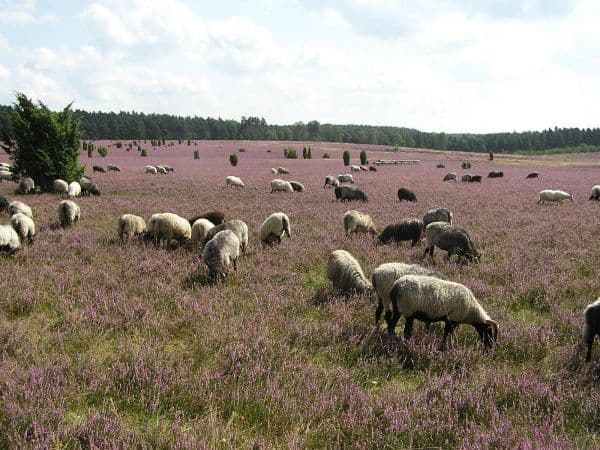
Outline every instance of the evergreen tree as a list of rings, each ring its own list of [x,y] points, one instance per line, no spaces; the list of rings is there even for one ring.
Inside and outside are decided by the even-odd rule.
[[[365,150],[362,150],[360,153],[360,157],[361,165],[365,165],[368,163],[367,154]]]
[[[350,164],[350,154],[347,150],[343,152],[343,156],[344,166],[349,166]]]

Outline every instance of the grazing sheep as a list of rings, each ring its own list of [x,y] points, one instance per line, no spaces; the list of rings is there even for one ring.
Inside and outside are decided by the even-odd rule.
[[[4,253],[9,255],[14,253],[21,248],[21,244],[18,233],[15,230],[10,224],[4,224],[0,226],[0,251]]]
[[[213,238],[217,233],[223,230],[230,230],[236,234],[240,243],[241,252],[245,253],[247,249],[248,243],[248,227],[246,223],[242,220],[234,219],[212,228],[208,231],[205,242],[207,242]]]
[[[239,177],[233,176],[227,176],[226,179],[226,186],[237,187],[239,187],[244,188],[245,186],[241,179]]]
[[[290,183],[292,187],[295,192],[305,192],[305,188],[304,185],[298,182],[294,181],[293,181],[288,182]]]
[[[65,227],[70,226],[76,223],[80,218],[80,209],[78,205],[74,202],[70,200],[64,200],[60,202],[58,209],[58,214],[59,220],[61,227]]]
[[[455,173],[449,173],[445,175],[443,179],[444,183],[446,181],[455,181],[456,183],[457,174]]]
[[[461,179],[462,182],[470,182],[472,177],[472,174],[464,174]]]
[[[423,223],[420,219],[414,218],[407,218],[397,223],[386,226],[377,239],[380,243],[385,244],[392,242],[412,241],[410,246],[413,247],[420,241],[423,231]]]
[[[537,203],[542,205],[546,202],[555,202],[562,203],[563,200],[570,199],[572,203],[574,200],[573,195],[563,191],[557,190],[542,190],[539,194],[539,199]]]
[[[278,167],[277,169],[277,173],[280,174],[289,174],[289,172],[287,168],[283,167]]]
[[[325,181],[324,188],[328,186],[334,187],[334,188],[339,186],[339,182],[337,178],[331,175],[329,175],[325,177]]]
[[[504,175],[502,171],[490,171],[488,174],[488,178],[496,178],[503,177]]]
[[[388,333],[393,334],[395,330],[389,326],[392,315],[390,305],[390,292],[394,283],[400,278],[405,275],[426,275],[444,279],[443,275],[437,272],[429,270],[417,264],[394,263],[386,263],[382,264],[373,270],[371,277],[372,286],[377,296],[378,302],[375,314],[375,326],[378,328],[382,313],[385,309],[384,317],[388,326]]]
[[[11,181],[14,179],[14,175],[12,172],[8,171],[0,171],[0,183],[2,180]]]
[[[8,209],[9,203],[5,197],[0,196],[0,211],[4,211]]]
[[[74,181],[68,185],[68,191],[67,193],[69,197],[73,198],[81,195],[81,186],[78,182]]]
[[[591,194],[589,200],[600,200],[600,185],[596,185],[592,187]]]
[[[156,167],[154,166],[145,166],[145,173],[148,174],[148,173],[153,174],[157,174],[158,172]]]
[[[337,177],[337,179],[339,183],[348,182],[354,184],[353,176],[350,174],[338,174]]]
[[[289,182],[279,179],[273,179],[270,184],[271,186],[271,193],[278,192],[294,192],[294,190],[292,186]]]
[[[210,228],[211,230],[215,225],[207,219],[201,218],[194,222],[191,228],[191,239],[192,243],[195,248],[203,248]]]
[[[352,165],[350,166],[351,172],[360,172],[361,170],[360,166],[354,165]]]
[[[270,245],[275,243],[280,244],[282,235],[287,235],[288,238],[291,238],[290,219],[284,212],[276,212],[267,217],[259,229],[259,239],[264,245],[268,244]]]
[[[191,226],[187,220],[173,213],[157,213],[152,215],[148,221],[147,228],[148,234],[154,238],[155,243],[165,246],[173,240],[177,241],[180,244],[185,243],[191,239]]]
[[[452,334],[455,328],[461,324],[470,324],[475,328],[485,349],[491,348],[498,341],[498,324],[494,321],[490,317],[467,287],[461,284],[433,277],[421,275],[405,275],[395,282],[390,292],[390,300],[392,307],[392,316],[390,320],[393,331],[401,314],[406,317],[404,335],[405,341],[411,337],[413,323],[415,318],[428,323],[440,321],[445,321],[444,334],[440,349],[444,350],[447,337]]]
[[[199,215],[195,216],[189,220],[190,225],[192,225],[199,219],[206,219],[210,221],[214,226],[219,225],[225,222],[225,214],[220,211],[210,211]]]
[[[433,222],[444,222],[452,224],[452,214],[450,210],[446,208],[434,208],[427,211],[423,217],[423,229],[425,230],[428,225]]]
[[[11,216],[10,221],[11,226],[13,227],[19,236],[21,242],[33,242],[35,235],[35,224],[33,220],[29,217],[22,213],[18,213]]]
[[[584,311],[584,321],[583,336],[584,342],[587,346],[586,362],[589,362],[591,358],[593,342],[596,335],[600,335],[600,298],[587,306]]]
[[[110,171],[115,171],[120,172],[120,168],[117,165],[113,164],[108,164],[107,166],[107,170]]]
[[[141,217],[136,215],[130,214],[124,214],[119,217],[117,227],[117,232],[122,242],[123,241],[129,241],[130,238],[135,235],[139,235],[146,232],[146,224],[145,220]]]
[[[235,271],[237,269],[236,262],[239,256],[240,243],[238,237],[230,230],[222,230],[215,235],[213,239],[209,240],[204,247],[202,254],[203,261],[207,266],[209,270],[209,275],[212,280],[216,282],[220,279],[224,280],[229,271],[229,267],[232,263]]]
[[[531,172],[533,173],[529,173],[526,177],[526,179],[540,178],[539,177],[539,173],[537,172]]]
[[[167,174],[168,172],[166,168],[162,166],[158,165],[159,166],[155,166],[156,168],[157,173],[163,174]]]
[[[369,280],[365,277],[360,265],[356,259],[348,252],[344,250],[335,250],[330,255],[328,261],[326,270],[328,279],[332,281],[333,285],[333,289],[346,293],[356,292],[360,293],[371,290],[372,286]]]
[[[270,171],[271,169],[271,174],[277,174],[278,172],[277,168],[271,168]]]
[[[335,188],[334,193],[335,191],[336,201],[344,201],[361,200],[367,203],[368,198],[364,192],[359,188],[355,186],[349,186],[343,185],[345,186],[340,186]]]
[[[53,188],[55,193],[60,194],[68,194],[68,192],[69,186],[67,182],[61,179],[57,179],[53,181]]]
[[[429,254],[433,260],[434,247],[437,245],[441,250],[447,251],[447,259],[449,260],[453,253],[466,258],[469,261],[479,260],[480,254],[475,248],[470,237],[466,231],[462,229],[456,228],[445,222],[433,222],[426,227],[425,232],[427,242],[427,246],[425,249],[424,256]]]
[[[98,172],[105,173],[106,171],[103,167],[94,165],[93,168],[93,173]]]
[[[101,196],[101,192],[97,184],[91,180],[92,179],[86,176],[82,176],[79,182],[81,189],[81,195],[88,195],[92,194],[97,196]]]
[[[469,181],[470,182],[477,182],[481,183],[482,179],[482,176],[480,175],[472,175]]]
[[[34,193],[35,191],[35,184],[33,179],[31,178],[22,178],[18,183],[15,192],[17,194],[23,194]]]
[[[372,219],[369,215],[361,213],[355,210],[350,210],[345,213],[343,217],[343,224],[347,237],[353,233],[361,232],[370,233],[374,235],[378,233],[375,225]]]
[[[377,168],[373,166],[370,166],[369,169],[369,171],[376,172],[377,172]]]
[[[32,211],[30,207],[24,203],[19,201],[12,201],[8,206],[7,210],[9,215],[13,215],[19,213],[25,214],[27,216],[33,219],[33,216]]]
[[[413,191],[410,190],[405,188],[399,188],[397,192],[397,196],[398,196],[400,203],[403,199],[404,200],[411,202],[416,202],[417,200],[416,196]]]

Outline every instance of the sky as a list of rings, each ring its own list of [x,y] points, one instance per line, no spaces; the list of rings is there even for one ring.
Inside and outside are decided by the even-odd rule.
[[[594,0],[259,0],[186,1],[120,0],[70,1],[0,0],[0,104],[11,104],[17,91],[58,110],[73,101],[73,108],[94,111],[138,111],[241,120],[242,115],[263,117],[271,124],[289,124],[316,120],[323,123],[403,126],[427,131],[456,133],[540,130],[552,127],[599,127],[600,119],[600,2]]]

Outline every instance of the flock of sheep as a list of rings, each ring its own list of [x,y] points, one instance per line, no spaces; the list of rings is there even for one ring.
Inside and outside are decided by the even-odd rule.
[[[388,334],[394,335],[396,326],[401,316],[405,316],[404,339],[410,339],[414,319],[429,323],[443,321],[445,325],[441,349],[445,347],[447,339],[460,323],[474,326],[485,349],[492,347],[497,341],[499,325],[493,320],[466,286],[446,279],[442,274],[417,265],[393,262],[380,264],[367,279],[357,260],[346,250],[335,250],[329,256],[326,272],[335,290],[344,293],[366,293],[376,296],[375,325],[378,329],[382,315],[386,321]],[[200,250],[210,278],[215,282],[225,280],[232,268],[237,271],[237,259],[248,250],[248,225],[240,219],[226,220],[223,212],[211,211],[188,219],[173,213],[159,213],[151,215],[147,222],[142,217],[132,214],[121,215],[117,221],[117,232],[123,243],[135,236],[168,248],[185,245],[194,250]],[[347,237],[357,233],[371,233],[380,245],[410,241],[413,247],[424,237],[427,243],[423,255],[433,258],[435,246],[447,252],[447,259],[458,254],[459,260],[473,262],[481,258],[467,231],[452,225],[452,213],[446,208],[436,208],[426,212],[422,218],[408,218],[386,226],[380,233],[370,216],[355,210],[347,211],[343,217],[343,226]],[[35,225],[31,208],[19,200],[10,202],[0,196],[0,211],[6,210],[10,216],[9,223],[0,225],[0,250],[8,254],[14,253],[26,243],[31,243],[35,236]],[[276,212],[267,217],[258,230],[258,238],[263,245],[280,244],[284,235],[291,237],[290,219],[284,212]],[[334,188],[336,201],[368,200],[367,195],[355,184],[351,173],[326,176],[324,186]],[[100,189],[89,176],[84,176],[77,182],[67,183],[63,180],[55,180],[53,184],[55,192],[72,198],[87,194],[100,195]],[[586,307],[584,314],[584,341],[587,346],[586,362],[590,360],[594,338],[600,331],[600,299]],[[62,228],[76,224],[82,214],[79,207],[72,199],[64,199],[58,205],[58,219]],[[305,192],[305,187],[300,182],[277,179],[271,181],[271,192]],[[541,190],[538,203],[561,202],[566,199],[574,200],[572,194],[555,190]],[[35,192],[35,182],[30,178],[20,178],[15,193],[24,194]],[[410,189],[400,188],[397,193],[399,201],[417,201],[416,195]],[[145,173],[166,173],[174,170],[166,165],[146,166]],[[245,184],[238,176],[227,176],[225,186],[244,188]],[[12,173],[8,164],[0,163],[0,179],[7,179],[4,173]],[[590,200],[600,200],[600,184],[592,188]],[[286,168],[271,168],[272,174],[290,174]],[[481,182],[481,176],[469,175],[465,182]],[[490,172],[488,178],[504,177],[503,172]],[[451,173],[444,176],[444,181],[456,180],[456,174]],[[526,178],[539,178],[539,173],[530,173]],[[107,170],[120,171],[116,165],[109,165]],[[94,172],[105,172],[102,167],[94,166]],[[351,171],[368,170],[358,166]]]

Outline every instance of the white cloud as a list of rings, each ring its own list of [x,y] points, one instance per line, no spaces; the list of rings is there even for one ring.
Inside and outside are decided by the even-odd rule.
[[[57,21],[57,16],[50,14],[40,15],[36,15],[37,0],[0,0],[0,23],[12,25],[21,25],[35,23],[44,23]]]

